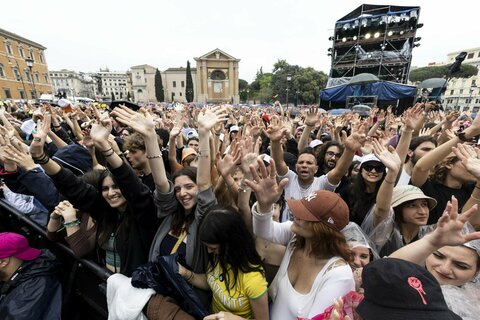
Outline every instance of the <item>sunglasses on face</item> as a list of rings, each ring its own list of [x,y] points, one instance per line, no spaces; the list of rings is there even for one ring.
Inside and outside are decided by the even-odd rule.
[[[363,170],[364,169],[368,172],[372,172],[374,168],[376,172],[384,172],[385,170],[385,166],[380,164],[367,164],[363,166]]]

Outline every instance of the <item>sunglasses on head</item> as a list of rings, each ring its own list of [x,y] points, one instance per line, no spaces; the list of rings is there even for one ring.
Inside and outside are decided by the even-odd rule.
[[[369,172],[373,171],[374,168],[376,172],[384,172],[385,170],[385,166],[383,164],[377,163],[370,163],[368,164],[364,164],[362,168]]]

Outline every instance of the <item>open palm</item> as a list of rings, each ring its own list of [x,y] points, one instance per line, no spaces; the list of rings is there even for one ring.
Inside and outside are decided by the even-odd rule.
[[[202,127],[203,129],[210,130],[219,122],[223,121],[228,120],[228,117],[227,110],[221,107],[222,106],[218,106],[211,109],[207,109],[204,113],[200,113],[198,116],[198,122],[199,128]]]
[[[374,140],[373,142],[374,152],[375,156],[390,170],[398,171],[400,169],[401,165],[401,160],[399,156],[393,147],[391,146],[390,145],[388,149],[383,146],[378,140]]]

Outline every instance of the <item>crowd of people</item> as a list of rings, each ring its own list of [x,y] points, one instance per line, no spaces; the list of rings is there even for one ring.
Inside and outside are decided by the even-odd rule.
[[[90,259],[113,273],[107,282],[107,299],[110,319],[300,320],[383,319],[478,319],[480,291],[478,281],[480,266],[480,156],[480,119],[467,112],[440,112],[434,103],[417,104],[396,115],[391,108],[373,108],[367,117],[351,113],[335,116],[318,112],[318,105],[298,110],[295,116],[277,102],[273,107],[239,107],[224,104],[200,107],[177,103],[140,106],[129,102],[112,104],[108,107],[66,103],[60,105],[8,105],[0,110],[0,157],[3,201],[46,229],[49,240],[67,243],[77,257]],[[50,251],[31,248],[24,236],[7,231],[0,234],[0,318],[5,319],[61,319],[61,286],[55,274],[61,266]]]

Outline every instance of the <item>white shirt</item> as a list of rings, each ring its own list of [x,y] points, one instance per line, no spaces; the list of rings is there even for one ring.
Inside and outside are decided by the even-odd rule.
[[[336,185],[331,184],[328,179],[327,175],[323,175],[319,177],[315,177],[312,183],[306,188],[301,187],[299,181],[298,176],[293,170],[289,170],[286,174],[282,176],[278,176],[279,181],[285,178],[289,179],[288,183],[285,188],[285,200],[294,199],[298,200],[306,196],[315,191],[320,190],[325,190],[334,192],[336,188],[340,183]],[[281,222],[292,220],[291,212],[287,204],[281,216]]]
[[[406,172],[404,168],[403,168],[399,179],[396,185],[397,186],[409,185],[410,179],[411,181],[411,176]]]
[[[355,291],[355,285],[351,268],[347,265],[330,268],[333,264],[341,258],[337,257],[333,257],[329,260],[318,274],[309,293],[305,294],[298,293],[292,286],[287,272],[289,263],[294,250],[290,244],[294,238],[294,233],[290,230],[292,222],[279,223],[272,220],[273,211],[267,214],[259,214],[254,203],[252,207],[253,225],[253,230],[255,235],[269,241],[287,246],[285,254],[283,258],[276,276],[273,281],[269,289],[269,294],[273,301],[270,318],[277,320],[291,320],[301,317],[310,319],[319,314],[323,313],[325,309],[332,305],[335,299],[342,297],[351,291]]]

